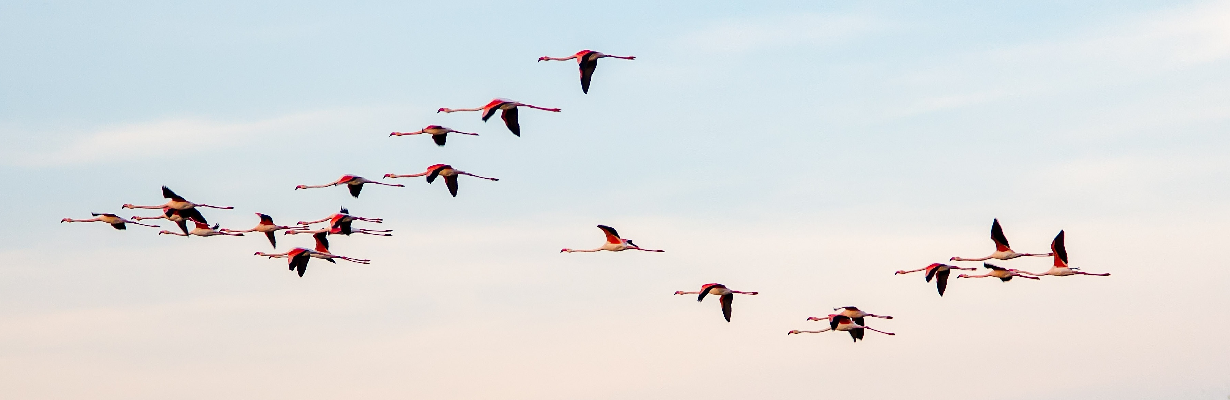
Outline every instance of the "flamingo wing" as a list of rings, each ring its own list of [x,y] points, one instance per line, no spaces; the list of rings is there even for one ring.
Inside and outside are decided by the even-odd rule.
[[[733,293],[728,293],[720,297],[721,306],[724,318],[728,322],[730,321],[732,310],[732,305],[734,296]]]
[[[187,234],[188,236],[189,232],[187,226],[187,220],[181,218],[179,221],[175,221],[176,224],[186,236]]]
[[[992,264],[986,263],[984,261],[984,268],[1001,271],[1006,271],[1006,269],[1001,267],[996,266]]]
[[[162,193],[165,198],[180,202],[187,201],[183,197],[179,196],[166,186],[162,186]]]
[[[436,135],[431,135],[434,142],[439,146],[444,146],[446,143],[446,139],[447,133]]]
[[[327,238],[328,232],[319,232],[312,235],[316,241],[316,252],[329,253],[329,243]]]
[[[203,223],[208,224],[208,222],[205,218],[199,211],[195,207],[187,209],[177,211],[185,219],[192,219],[199,222]]]
[[[274,232],[272,231],[268,231],[270,232],[264,232],[267,237],[272,246],[272,247],[276,249],[276,236]]]
[[[937,289],[940,296],[943,296],[946,289],[948,279],[951,271],[946,269],[945,270],[936,272],[937,284]]]
[[[609,226],[601,225],[596,226],[601,229],[605,233],[607,242],[613,244],[621,244],[622,241],[619,235],[615,229]]]
[[[997,219],[994,219],[991,231],[991,239],[995,242],[997,251],[1006,251],[1011,249],[1009,243],[1003,232],[1002,228]]]
[[[831,330],[836,330],[841,323],[845,321],[849,321],[849,317],[838,315],[834,316],[831,316],[829,320]]]
[[[1067,267],[1068,257],[1064,243],[1064,231],[1062,229],[1054,239],[1051,245],[1052,252],[1054,256],[1054,267]]]
[[[499,100],[494,100],[485,106],[484,106],[482,118],[481,119],[485,122],[489,120],[499,108],[508,102],[497,101]]]
[[[860,325],[864,325],[865,320],[864,317],[855,317],[857,318],[852,318],[852,321],[854,321],[854,323]]]
[[[306,266],[310,260],[310,253],[305,249],[296,249],[298,252],[293,251],[289,258],[289,269],[297,272],[301,278],[305,272]]]
[[[848,331],[854,342],[863,339],[865,335],[865,330],[861,328],[855,328],[857,329],[852,329]]]
[[[126,230],[126,226],[124,222],[120,222],[118,223],[110,224],[114,229],[119,230]]]
[[[508,129],[515,135],[519,137],[520,135],[520,129],[518,119],[518,109],[515,107],[502,111],[501,117],[504,121]]]
[[[440,174],[445,168],[451,168],[450,166],[443,164],[438,164],[428,167],[430,173],[426,177],[427,183],[433,183],[434,181]]]
[[[447,187],[452,197],[456,197],[458,189],[458,175],[452,175],[448,176],[445,176],[444,179]]]
[[[363,183],[359,183],[357,184],[349,184],[347,185],[351,195],[356,198],[360,196],[359,195],[363,187]]]
[[[718,284],[709,284],[707,285],[703,285],[698,296],[697,302],[703,301],[703,298],[708,294],[711,289],[725,286]]]
[[[347,236],[353,233],[352,226],[353,221],[347,220],[339,220],[332,225],[330,230],[336,230],[340,233]]]
[[[940,269],[936,267],[928,267],[926,271],[926,273],[925,278],[926,282],[930,282],[937,273],[937,271]]]
[[[589,53],[584,55],[579,63],[580,79],[583,92],[587,94],[593,74],[596,69],[598,62],[597,58],[590,59],[589,56],[593,53]]]

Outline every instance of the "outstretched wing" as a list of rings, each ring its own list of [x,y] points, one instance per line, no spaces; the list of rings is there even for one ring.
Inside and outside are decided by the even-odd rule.
[[[452,175],[446,176],[444,178],[447,187],[452,197],[456,197],[458,188],[458,175]]]
[[[272,231],[268,231],[270,232],[264,232],[267,237],[272,246],[272,247],[276,249],[276,236],[274,232]]]
[[[503,111],[501,116],[505,123],[508,129],[516,136],[520,136],[520,129],[518,119],[518,109],[514,107]]]
[[[598,58],[588,59],[591,53],[584,55],[579,63],[580,77],[581,85],[583,92],[587,94],[593,74],[597,66],[598,62]]]
[[[946,269],[947,270],[940,271],[936,273],[937,281],[937,289],[940,296],[943,296],[946,289],[948,279],[951,271]]]
[[[997,251],[1005,251],[1010,250],[1010,246],[997,219],[994,219],[991,231],[991,239],[995,242]]]
[[[996,266],[992,264],[986,263],[984,261],[984,268],[990,269],[993,270],[1005,271],[1007,269],[1000,267]]]
[[[703,298],[708,294],[711,289],[718,287],[725,287],[719,284],[706,284],[708,285],[703,285],[698,296],[697,301],[699,302],[703,301]]]
[[[601,225],[596,226],[605,232],[607,242],[613,244],[621,244],[622,242],[619,235],[615,229],[609,226]]]
[[[359,195],[363,187],[363,186],[362,182],[358,184],[347,184],[349,190],[351,195],[356,198],[360,196]]]
[[[840,324],[844,321],[849,321],[849,317],[839,315],[838,316],[834,316],[829,319],[830,325],[830,329],[836,330]]]
[[[732,310],[732,305],[734,296],[732,292],[724,295],[720,297],[721,306],[724,318],[728,322],[730,321]]]
[[[428,168],[430,172],[426,177],[427,183],[433,183],[434,181],[439,175],[442,170],[446,168],[450,168],[450,166],[443,164],[437,164],[429,167]]]
[[[118,222],[120,223],[111,224],[111,225],[114,229],[121,230],[126,230],[126,224],[122,222]]]
[[[181,218],[180,220],[175,222],[176,224],[186,236],[187,234],[188,236],[189,232],[187,226],[187,220]]]
[[[185,210],[179,210],[180,215],[185,219],[192,219],[199,222],[203,223],[208,224],[208,222],[198,209],[194,208],[183,209]]]
[[[864,325],[865,319],[862,317],[858,317],[856,318],[852,318],[853,322],[859,325]]]
[[[317,243],[316,247],[316,251],[325,253],[329,253],[329,243],[327,238],[328,232],[317,232],[313,236]]]
[[[431,135],[434,142],[439,146],[444,146],[446,143],[446,137],[447,133],[436,135]]]
[[[506,103],[497,100],[493,100],[484,107],[482,118],[484,122],[488,121],[500,107]]]
[[[266,214],[258,214],[260,219],[260,224],[265,225],[273,225],[274,223],[271,216],[270,216]]]
[[[311,258],[309,252],[305,251],[302,251],[290,257],[289,265],[289,269],[297,272],[301,278],[305,272],[306,266]]]
[[[1064,242],[1064,231],[1061,230],[1052,242],[1051,247],[1054,258],[1054,267],[1067,267],[1068,263],[1068,257]]]
[[[930,282],[937,273],[937,271],[941,268],[935,267],[929,267],[926,271],[926,273],[925,278],[926,282]]]
[[[850,329],[849,333],[855,342],[864,338],[865,330],[861,328],[857,328],[855,329]]]
[[[187,201],[183,197],[179,196],[166,186],[162,186],[162,193],[165,198],[170,199],[176,201]]]

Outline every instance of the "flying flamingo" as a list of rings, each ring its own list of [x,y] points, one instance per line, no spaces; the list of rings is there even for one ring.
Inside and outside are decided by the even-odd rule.
[[[485,123],[497,110],[502,110],[501,117],[509,130],[517,136],[520,136],[520,127],[518,121],[518,112],[517,107],[522,106],[546,111],[557,112],[562,110],[558,108],[546,108],[501,98],[497,98],[492,100],[485,106],[478,108],[459,109],[441,108],[436,112],[442,112],[449,113],[463,111],[482,111],[482,119]]]
[[[866,313],[853,306],[847,306],[843,307],[834,308],[834,311],[843,310],[837,315],[842,315],[851,318],[857,325],[864,325],[864,317],[872,317],[886,319],[893,319],[893,316],[884,316]],[[815,317],[811,317],[807,320],[820,320],[820,318]]]
[[[466,135],[478,136],[480,134],[474,133],[462,132],[438,125],[429,125],[421,130],[414,132],[392,132],[389,136],[400,136],[426,134],[430,135],[435,143],[439,146],[444,146],[446,143],[447,133],[456,133]]]
[[[281,226],[277,225],[273,222],[272,217],[266,214],[258,213],[254,213],[260,218],[260,222],[253,229],[241,230],[221,229],[222,232],[231,233],[261,232],[265,234],[274,249],[276,247],[276,237],[275,232],[279,230],[306,229],[306,226]]]
[[[732,305],[734,294],[757,295],[759,292],[746,292],[730,290],[725,285],[717,283],[710,283],[702,285],[701,291],[692,292],[684,291],[675,291],[675,295],[699,294],[697,301],[702,302],[706,295],[711,293],[716,296],[720,296],[720,302],[724,318],[728,322],[730,321],[732,309]]]
[[[63,218],[60,222],[62,223],[67,222],[71,223],[76,222],[103,222],[111,225],[114,229],[121,230],[126,230],[126,223],[149,227],[159,227],[155,225],[150,225],[124,219],[114,214],[106,213],[92,213],[90,214],[96,218],[86,219],[81,219]]]
[[[348,235],[353,233],[376,234],[391,232],[391,230],[376,230],[353,228],[352,224],[355,220],[382,224],[383,220],[379,218],[367,218],[350,215],[348,209],[341,207],[340,212],[319,220],[311,221],[300,221],[296,223],[299,225],[309,225],[329,221],[330,230],[337,229],[339,234]]]
[[[180,210],[185,210],[200,207],[222,209],[234,209],[230,206],[216,206],[191,202],[176,194],[167,187],[162,185],[162,191],[164,198],[171,199],[163,205],[141,206],[130,204],[124,204],[121,208],[128,209],[161,209],[164,207]]]
[[[465,175],[497,182],[499,179],[480,176],[456,169],[450,165],[444,164],[437,164],[427,167],[426,172],[406,175],[386,174],[383,178],[410,178],[414,177],[425,176],[428,183],[433,183],[437,176],[443,176],[447,187],[452,196],[456,198],[458,187],[458,175]]]
[[[814,331],[798,330],[790,330],[787,335],[793,334],[810,333],[820,333],[830,331],[847,331],[856,342],[864,337],[864,330],[869,330],[889,335],[895,335],[895,333],[886,332],[878,330],[853,322],[851,318],[847,316],[839,314],[831,314],[826,318],[829,322],[829,328]],[[810,317],[808,321],[817,320],[824,320],[816,317]]]
[[[998,260],[1008,260],[1024,256],[1051,256],[1051,253],[1041,254],[1017,253],[1010,248],[1008,241],[997,219],[994,219],[991,231],[991,237],[996,246],[996,251],[990,255],[982,258],[974,258],[970,259],[958,257],[952,257],[949,261],[982,261],[994,258]]]
[[[1064,233],[1062,230],[1054,239],[1051,246],[1054,257],[1054,263],[1052,268],[1045,272],[1041,273],[1034,273],[1013,269],[1012,271],[1035,276],[1042,276],[1046,275],[1055,276],[1085,275],[1100,276],[1110,276],[1110,273],[1090,273],[1079,271],[1075,268],[1068,267],[1068,259],[1066,249],[1064,243]]]
[[[1021,274],[1020,271],[1012,269],[1006,269],[984,262],[983,266],[989,269],[988,273],[983,275],[972,275],[962,274],[957,277],[960,278],[977,278],[994,277],[999,279],[1004,282],[1008,282],[1015,276],[1028,279],[1038,280],[1041,278]]]
[[[565,58],[558,58],[546,56],[540,57],[537,61],[564,61],[572,59],[576,59],[579,65],[581,85],[583,92],[587,94],[592,76],[597,66],[599,58],[616,58],[630,60],[635,60],[635,56],[619,56],[609,55],[594,51],[588,50],[582,50],[573,55]]]
[[[159,232],[159,235],[167,234],[186,237],[192,235],[206,237],[223,235],[230,236],[243,236],[243,233],[229,233],[219,229],[218,224],[215,224],[211,227],[204,222],[193,220],[196,227],[186,234],[165,230]]]
[[[937,287],[939,295],[943,297],[951,270],[963,270],[976,271],[978,268],[970,267],[961,267],[937,263],[933,263],[924,268],[913,270],[900,270],[895,272],[894,275],[901,274],[905,274],[922,271],[926,271],[925,278],[928,283],[934,278],[936,279]]]
[[[307,265],[311,258],[321,258],[332,263],[337,263],[332,259],[341,259],[362,264],[368,264],[370,260],[355,259],[341,256],[331,255],[327,250],[327,240],[323,246],[319,237],[317,240],[317,250],[312,250],[304,248],[295,248],[285,253],[274,254],[261,252],[256,252],[254,255],[272,258],[288,258],[289,270],[296,271],[301,278],[305,272]],[[324,252],[317,251],[323,247]]]
[[[584,250],[585,249],[577,250],[565,248],[559,252],[587,252],[608,251],[617,252],[627,250],[637,250],[649,252],[664,252],[664,250],[643,249],[636,245],[629,239],[622,239],[613,227],[602,225],[597,225],[604,233],[606,237],[606,242],[599,248]]]
[[[363,185],[368,183],[382,185],[398,187],[404,187],[404,185],[396,184],[389,184],[375,181],[371,181],[361,177],[353,175],[343,175],[340,179],[332,183],[321,185],[299,185],[294,189],[322,188],[345,184],[348,188],[352,196],[356,198],[358,197],[363,187]]]
[[[163,214],[155,217],[132,216],[132,219],[136,221],[151,219],[165,219],[175,223],[181,230],[184,234],[188,234],[188,230],[186,224],[189,219],[193,219],[205,222],[204,217],[200,215],[199,211],[194,208],[183,210],[178,210],[165,206],[162,208]]]

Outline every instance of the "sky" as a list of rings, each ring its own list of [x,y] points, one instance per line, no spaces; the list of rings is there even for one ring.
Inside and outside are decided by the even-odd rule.
[[[395,398],[612,399],[696,396],[900,399],[1222,399],[1230,397],[1230,270],[1224,258],[1230,198],[1230,1],[886,2],[882,1],[480,2],[7,2],[0,11],[0,178],[12,183],[0,196],[0,395],[23,399],[280,399]],[[384,218],[394,237],[333,237],[333,253],[373,260],[370,265],[312,262],[303,278],[252,252],[272,251],[263,236],[170,238],[150,228],[57,223],[96,212],[144,215],[121,204],[162,204],[161,184],[196,202],[234,206],[235,210],[203,210],[210,220],[232,229],[251,228],[259,211],[282,223],[323,218],[345,205],[354,215]],[[990,253],[989,225],[997,217],[1016,251],[1045,252],[1056,232],[1065,230],[1071,266],[1112,277],[1044,277],[1041,281],[953,280],[942,299],[920,274],[893,276],[893,271]],[[343,175],[415,174],[438,162],[501,181],[461,179],[459,196],[418,179],[399,180],[405,188],[369,186],[357,200],[340,188],[293,190],[295,185],[328,183]],[[896,318],[868,324],[897,334],[852,343],[845,333],[787,336],[786,331],[822,326],[805,320],[848,304]],[[497,96],[564,111],[521,110],[521,138],[473,113],[436,114],[435,109],[479,107]],[[539,56],[568,56],[584,48],[638,59],[601,61],[588,95],[580,92],[574,62],[534,62]],[[671,295],[710,282],[761,294],[737,298],[728,324],[714,301]],[[665,251],[559,254],[559,248],[596,248],[604,239],[596,224],[609,224],[640,245]],[[388,137],[434,124],[477,133],[437,147],[425,136]],[[1045,271],[1049,258],[1000,261],[1003,267]],[[281,236],[278,251],[312,244],[307,236]]]

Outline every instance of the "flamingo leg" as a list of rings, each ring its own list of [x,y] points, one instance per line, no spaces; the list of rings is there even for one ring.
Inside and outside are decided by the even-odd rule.
[[[202,204],[195,204],[195,207],[201,207],[219,209],[232,209],[235,207],[231,206],[217,206]]]
[[[982,258],[970,259],[964,258],[957,256],[955,256],[951,258],[950,257],[950,261],[983,261],[988,260],[992,258],[991,256],[987,256]]]
[[[518,104],[524,106],[535,109],[554,112],[561,112],[562,110],[558,108],[551,108],[541,107],[523,103]]]
[[[457,171],[458,174],[470,176],[482,179],[484,179],[492,181],[497,181],[500,179],[496,178],[493,178],[485,177],[466,172],[462,171]]]
[[[865,326],[863,326],[863,328],[872,331],[877,332],[888,335],[895,335],[895,333],[881,331],[876,329]]]
[[[1072,271],[1076,274],[1084,275],[1101,276],[1109,276],[1112,274],[1108,273],[1090,273],[1078,271]]]

